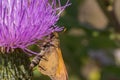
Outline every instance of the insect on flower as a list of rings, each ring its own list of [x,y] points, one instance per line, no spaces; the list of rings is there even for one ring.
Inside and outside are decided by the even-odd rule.
[[[38,56],[39,54],[39,57],[35,59],[38,60],[36,64],[37,66],[37,64],[41,65],[40,59],[42,58],[43,61],[44,57],[48,55],[47,53],[45,52],[49,51],[51,53],[52,48],[56,49],[55,50],[52,55],[57,56],[55,57],[59,56],[58,54],[54,54],[56,51],[56,53],[60,53],[60,51],[58,48],[45,44],[45,46],[43,46],[43,49],[41,48],[42,49],[40,54],[30,50],[28,47],[32,45],[38,45],[38,43],[36,42],[42,41],[46,36],[50,35],[55,32],[58,32],[62,30],[62,28],[58,27],[56,24],[59,19],[60,15],[65,8],[70,5],[68,0],[64,6],[61,5],[61,0],[0,0],[0,50],[4,53],[9,53],[15,49],[19,49],[25,52],[26,53],[34,54]],[[57,64],[59,68],[59,58],[56,63],[58,63]],[[62,59],[62,58],[60,58],[60,59],[63,64]],[[52,40],[51,42],[47,42],[51,44]],[[50,57],[48,56],[48,60]],[[47,64],[46,61],[45,63]],[[42,53],[42,57],[41,55]],[[48,61],[49,63],[49,60]],[[40,67],[39,68],[40,70]],[[58,69],[57,70],[58,72]]]

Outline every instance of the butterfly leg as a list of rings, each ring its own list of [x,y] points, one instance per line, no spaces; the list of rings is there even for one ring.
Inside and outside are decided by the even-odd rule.
[[[47,70],[43,67],[39,65],[38,67],[45,71]]]

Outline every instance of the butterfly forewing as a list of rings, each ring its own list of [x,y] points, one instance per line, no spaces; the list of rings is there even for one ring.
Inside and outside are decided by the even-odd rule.
[[[42,58],[39,63],[38,68],[41,73],[45,75],[47,75],[53,80],[68,80],[68,76],[64,62],[62,56],[61,50],[59,46],[59,42],[58,35],[57,33],[54,33],[49,36],[52,36],[48,38],[50,38],[50,41],[45,44],[44,45],[44,51],[43,49],[44,54]]]
[[[57,52],[57,53],[59,57],[58,60],[59,58],[59,62],[55,76],[51,77],[52,79],[53,80],[68,80],[68,76],[66,68],[62,57],[61,49],[60,48],[56,48]]]
[[[41,59],[40,63],[39,63],[39,67],[38,68],[42,74],[48,75],[48,76],[55,75],[56,72],[57,70],[57,66],[58,66],[58,55],[56,54],[57,53],[56,50],[54,50],[55,48],[54,47],[50,47],[48,50],[46,50],[46,53],[45,53],[43,58],[45,58],[45,59]],[[46,59],[46,60],[45,59]]]

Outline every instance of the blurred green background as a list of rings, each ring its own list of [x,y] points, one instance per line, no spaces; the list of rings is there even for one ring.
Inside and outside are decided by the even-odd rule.
[[[120,8],[120,0],[71,0],[69,1],[73,4],[71,6],[67,7],[67,8],[62,14],[60,19],[58,23],[58,25],[63,26],[67,29],[64,33],[60,33],[61,48],[62,50],[64,60],[67,67],[68,72],[69,76],[69,80],[120,80],[120,34]],[[41,75],[35,68],[34,75],[34,80],[50,80],[47,76]],[[66,1],[67,0],[62,0],[60,1],[64,4]]]

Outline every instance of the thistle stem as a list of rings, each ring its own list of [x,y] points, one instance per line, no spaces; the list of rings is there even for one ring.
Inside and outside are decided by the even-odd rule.
[[[29,56],[25,54],[22,50],[15,50],[12,52],[8,53],[4,53],[0,52],[0,80],[32,80],[32,71],[30,71],[29,67],[30,63]]]

